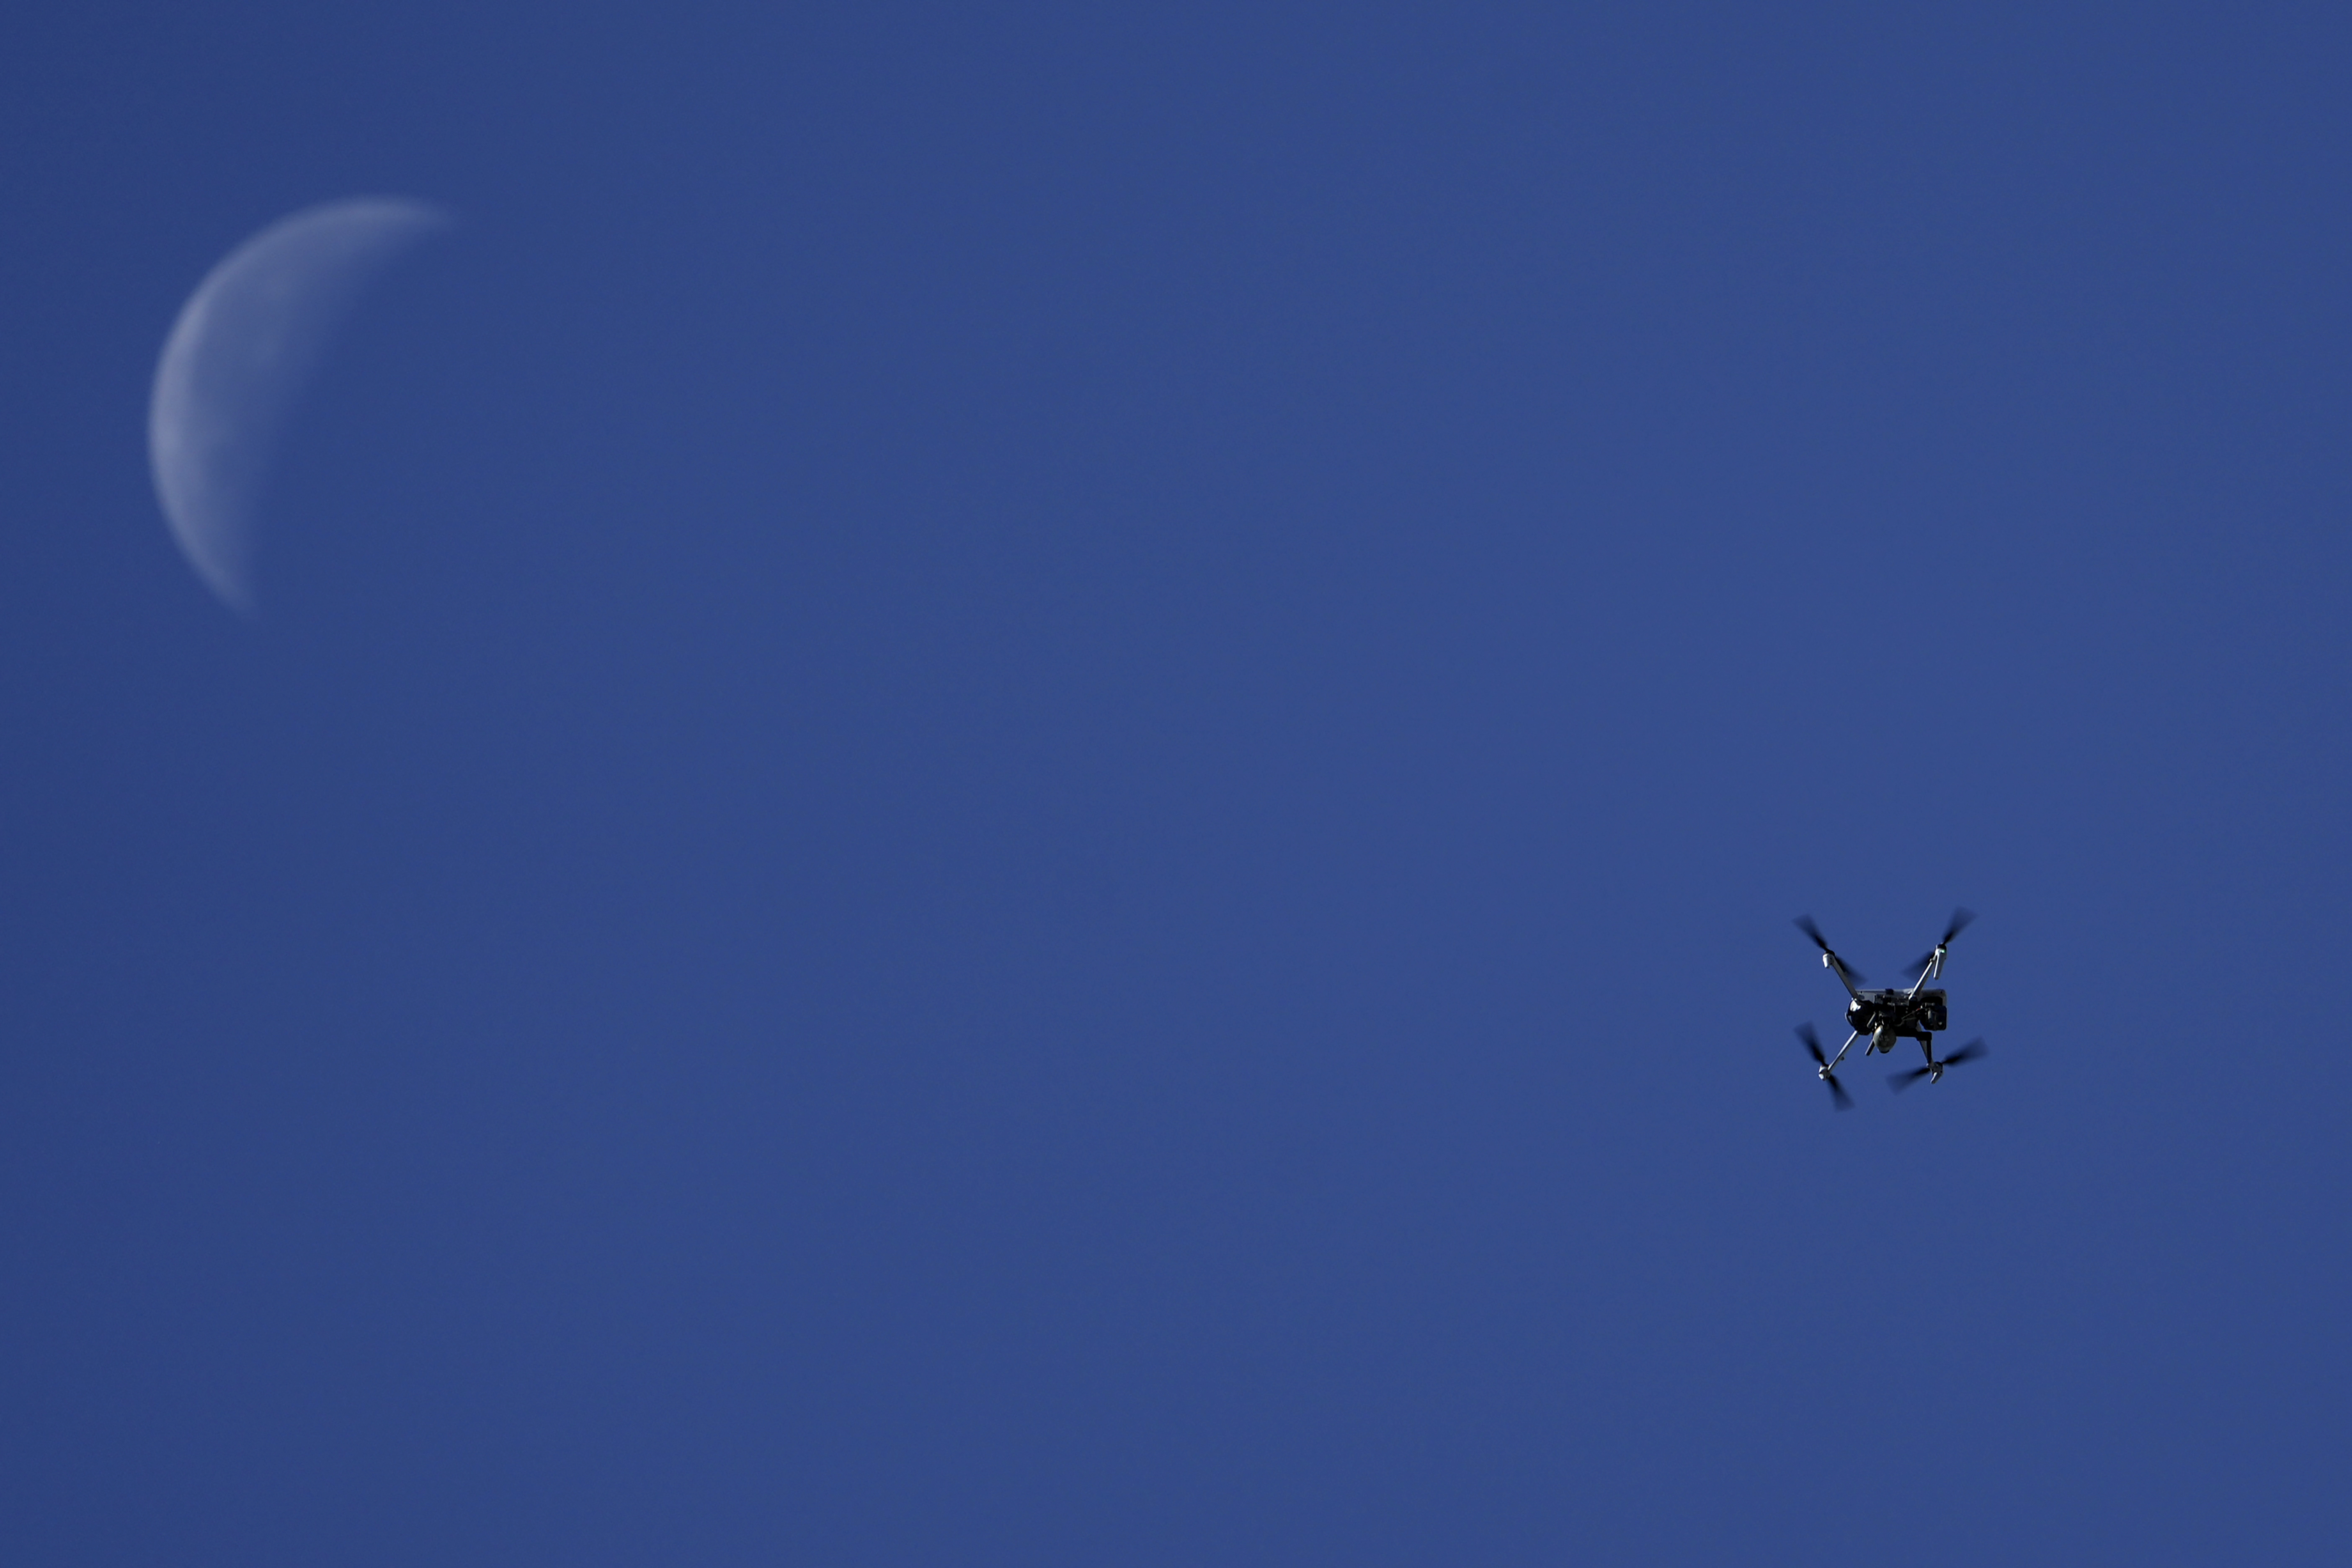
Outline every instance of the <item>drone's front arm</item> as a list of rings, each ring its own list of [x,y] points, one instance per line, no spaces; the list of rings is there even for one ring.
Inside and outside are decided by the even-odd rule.
[[[1833,952],[1825,950],[1822,955],[1822,963],[1849,992],[1850,997],[1856,1000],[1860,1000],[1860,995],[1854,984],[1854,977]]]

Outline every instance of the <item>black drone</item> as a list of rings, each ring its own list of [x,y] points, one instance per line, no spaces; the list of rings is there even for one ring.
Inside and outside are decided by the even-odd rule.
[[[1949,944],[1974,917],[1967,909],[1958,909],[1934,949],[1917,960],[1919,977],[1909,989],[1859,989],[1855,983],[1863,977],[1834,953],[1809,915],[1794,922],[1822,950],[1822,961],[1850,993],[1845,1017],[1853,1033],[1833,1057],[1827,1055],[1810,1021],[1795,1030],[1817,1064],[1818,1075],[1830,1089],[1836,1110],[1851,1109],[1853,1102],[1834,1074],[1854,1040],[1869,1035],[1866,1051],[1889,1052],[1901,1038],[1916,1039],[1921,1044],[1927,1065],[1889,1078],[1890,1086],[1898,1092],[1921,1080],[1939,1081],[1946,1068],[1985,1055],[1987,1050],[1980,1037],[1939,1061],[1935,1054],[1933,1035],[1947,1029],[1946,991],[1926,988],[1927,979],[1939,977]]]

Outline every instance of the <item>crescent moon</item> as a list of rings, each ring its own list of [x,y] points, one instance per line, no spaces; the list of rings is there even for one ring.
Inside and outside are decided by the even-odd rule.
[[[231,609],[249,613],[255,605],[251,569],[257,509],[283,425],[341,318],[364,287],[413,244],[449,221],[438,208],[401,198],[354,198],[315,206],[286,217],[247,240],[213,268],[184,305],[162,351],[152,385],[148,429],[151,468],[161,507],[176,541],[199,576]]]

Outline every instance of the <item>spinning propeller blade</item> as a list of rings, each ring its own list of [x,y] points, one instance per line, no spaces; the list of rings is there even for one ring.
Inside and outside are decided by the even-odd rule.
[[[1924,954],[1908,967],[1923,972],[1934,958],[1937,950],[1948,947],[1949,944],[1975,917],[1973,913],[1964,908],[1957,908],[1954,913],[1945,933],[1934,948]]]
[[[1865,977],[1834,952],[1810,915],[1798,917],[1793,923],[1848,977],[1856,982]]]
[[[1987,1055],[1987,1045],[1980,1036],[1942,1060],[1937,1066],[1946,1068]],[[1925,1066],[1906,1072],[1889,1075],[1888,1082],[1892,1091],[1900,1093],[1917,1082],[1936,1075],[1937,1068]]]
[[[1819,1075],[1830,1089],[1835,1109],[1843,1111],[1851,1109],[1853,1103],[1847,1092],[1828,1070],[1830,1061],[1811,1023],[1797,1025],[1796,1033],[1822,1071]]]

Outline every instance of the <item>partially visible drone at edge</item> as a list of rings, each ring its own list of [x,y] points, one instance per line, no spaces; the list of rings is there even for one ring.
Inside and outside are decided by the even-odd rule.
[[[1974,917],[1969,910],[1958,909],[1934,949],[1916,961],[1921,974],[1909,989],[1860,989],[1855,983],[1864,977],[1835,953],[1809,915],[1794,922],[1821,949],[1823,962],[1851,995],[1845,1016],[1853,1032],[1833,1057],[1828,1056],[1810,1022],[1799,1025],[1796,1031],[1817,1064],[1817,1075],[1829,1087],[1836,1110],[1849,1110],[1853,1103],[1834,1074],[1856,1038],[1871,1037],[1865,1051],[1890,1052],[1898,1040],[1911,1037],[1921,1044],[1927,1065],[1889,1078],[1890,1085],[1897,1093],[1922,1080],[1939,1081],[1946,1068],[1987,1054],[1981,1037],[1938,1061],[1932,1036],[1947,1028],[1946,993],[1942,988],[1926,989],[1927,979],[1939,977],[1949,944]]]

